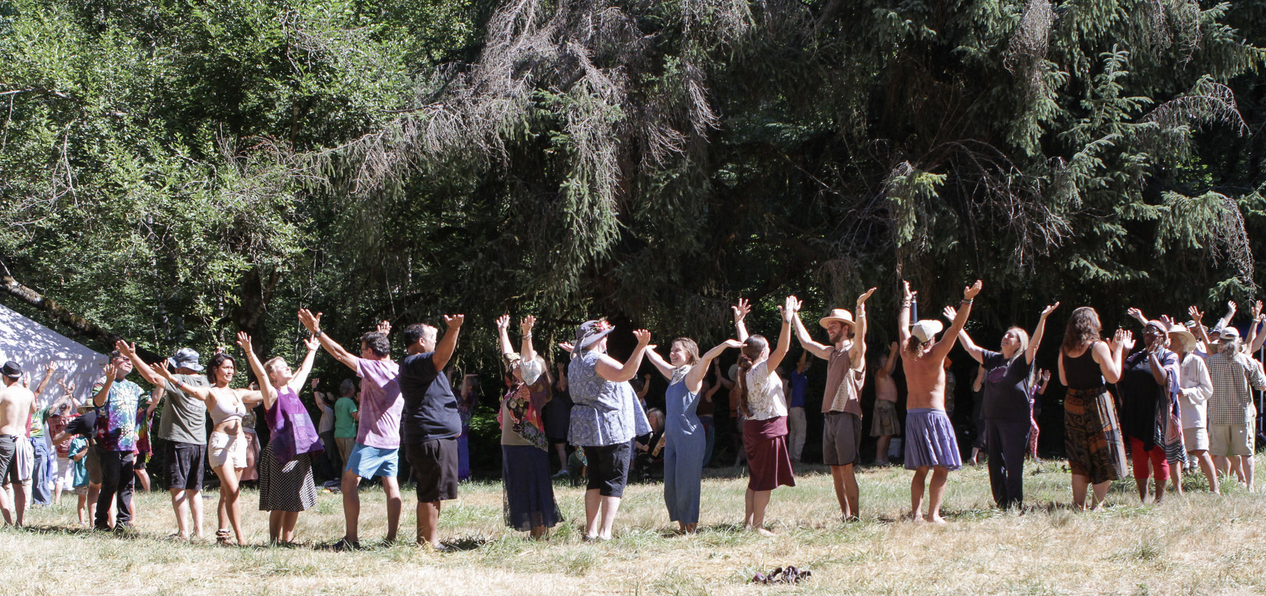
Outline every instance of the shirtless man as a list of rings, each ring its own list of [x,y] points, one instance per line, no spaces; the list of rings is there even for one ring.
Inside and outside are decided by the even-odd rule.
[[[805,351],[828,362],[827,380],[822,408],[824,418],[823,447],[824,462],[831,467],[835,492],[845,522],[859,519],[859,491],[854,468],[860,461],[860,447],[862,435],[862,413],[860,398],[865,376],[865,337],[866,327],[865,302],[877,288],[871,288],[858,297],[855,305],[856,319],[845,309],[834,309],[818,322],[828,333],[830,345],[820,344],[813,340],[799,317],[801,302],[793,297],[787,301],[792,307],[792,317],[798,339]]]
[[[928,521],[940,524],[945,523],[939,514],[948,473],[961,467],[961,459],[954,431],[945,409],[945,389],[946,379],[943,361],[956,342],[959,333],[969,316],[973,299],[981,291],[982,281],[978,280],[971,286],[964,289],[964,297],[950,328],[941,341],[933,341],[944,326],[937,320],[922,320],[910,325],[910,313],[913,297],[908,282],[903,282],[903,299],[898,318],[899,336],[902,347],[901,357],[908,388],[908,405],[906,427],[905,468],[916,471],[911,485],[912,517],[915,521]],[[921,515],[925,477],[930,469],[932,474],[929,490],[930,496],[929,509],[926,519]]]
[[[0,507],[6,524],[22,526],[27,500],[26,485],[19,478],[15,457],[19,440],[26,441],[26,424],[33,411],[35,395],[22,383],[22,371],[17,363],[10,361],[3,364],[2,375],[4,387],[0,392],[0,479],[11,482],[14,488],[16,506],[10,503],[7,493],[0,491]]]

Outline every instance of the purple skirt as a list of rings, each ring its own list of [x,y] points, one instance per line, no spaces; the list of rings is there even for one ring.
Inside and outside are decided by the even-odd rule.
[[[951,471],[961,469],[962,463],[955,432],[945,411],[931,408],[908,409],[906,420],[905,455],[905,469],[915,470],[921,467],[944,467]]]

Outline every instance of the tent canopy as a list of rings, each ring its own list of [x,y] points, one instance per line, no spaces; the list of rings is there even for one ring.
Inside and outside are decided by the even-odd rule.
[[[30,374],[32,390],[36,388],[46,374],[48,364],[56,363],[53,379],[38,400],[39,407],[46,407],[64,394],[57,381],[63,379],[74,384],[74,396],[81,406],[91,399],[91,385],[101,378],[103,369],[108,362],[108,356],[96,352],[0,304],[0,362],[12,360],[20,364],[24,372]]]

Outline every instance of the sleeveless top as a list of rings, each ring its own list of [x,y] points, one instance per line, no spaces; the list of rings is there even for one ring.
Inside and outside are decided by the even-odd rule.
[[[235,399],[232,408],[225,407],[229,400],[223,399],[217,394],[214,406],[209,408],[208,412],[213,422],[213,426],[217,426],[229,418],[236,418],[240,419],[245,416],[246,408],[240,399]],[[233,391],[231,388],[227,391]]]
[[[627,381],[616,383],[603,378],[596,372],[596,365],[601,355],[595,351],[585,350],[574,358],[568,368],[568,383],[574,405],[571,411],[568,439],[572,445],[598,447],[630,442],[634,437],[651,433],[651,427],[644,411],[631,386]]]
[[[1086,390],[1101,388],[1105,385],[1100,366],[1093,358],[1094,343],[1092,343],[1081,356],[1075,358],[1067,355],[1061,348],[1061,355],[1064,365],[1065,378],[1069,389]]]
[[[296,392],[289,385],[276,390],[277,396],[272,408],[265,410],[265,419],[271,435],[271,442],[275,458],[280,465],[284,466],[298,455],[323,451],[316,428]]]
[[[685,375],[690,369],[689,365],[675,369],[671,383],[665,394],[666,415],[665,432],[669,437],[687,437],[697,435],[701,436],[701,423],[697,415],[697,408],[701,401],[699,394],[689,392],[685,384]]]

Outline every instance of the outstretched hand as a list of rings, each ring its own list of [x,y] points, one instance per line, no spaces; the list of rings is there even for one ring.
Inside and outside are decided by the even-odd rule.
[[[510,314],[505,314],[498,316],[495,320],[495,324],[498,332],[507,331],[509,326],[510,318]]]
[[[1159,320],[1165,327],[1165,332],[1168,333],[1169,329],[1175,325],[1175,322],[1173,318],[1166,314],[1160,316]]]
[[[750,304],[746,299],[740,298],[737,304],[731,307],[733,312],[734,322],[737,324],[743,322],[746,316],[750,311]]]
[[[956,318],[957,312],[956,308],[952,306],[945,306],[943,312],[943,316],[947,319],[952,322]]]
[[[1125,351],[1131,351],[1135,347],[1136,342],[1131,331],[1122,329],[1118,329],[1114,335],[1114,342]]]
[[[977,295],[978,295],[982,288],[982,281],[978,279],[975,283],[969,286],[964,289],[964,298],[967,300],[972,300]]]
[[[314,315],[307,309],[298,309],[298,318],[301,323],[309,332],[314,334],[319,331],[320,321],[323,313],[318,313]]]
[[[1052,374],[1050,369],[1044,369],[1042,372],[1042,379],[1044,383],[1050,380]]]
[[[119,369],[119,368],[111,362],[106,364],[103,370],[105,377],[107,381],[111,381],[116,379]]]
[[[119,339],[115,344],[115,349],[119,351],[124,356],[130,358],[135,354],[135,345]]]
[[[534,327],[536,320],[535,315],[528,315],[521,320],[520,327],[521,333],[525,336],[529,335]]]
[[[464,322],[465,316],[464,314],[458,314],[454,315],[444,315],[443,319],[446,325],[450,329],[460,328]]]
[[[1204,313],[1197,308],[1199,307],[1192,305],[1194,306],[1189,306],[1188,311],[1189,316],[1191,316],[1192,320],[1197,323],[1201,323]]]
[[[633,333],[638,342],[638,348],[644,348],[649,345],[651,337],[651,333],[645,329],[634,330]]]
[[[876,291],[877,287],[872,287],[858,297],[856,303],[856,308],[861,309],[864,305],[864,304],[873,294]]]
[[[170,372],[165,365],[165,363],[157,362],[150,364],[150,367],[155,373],[168,380],[172,380],[172,376]]]
[[[735,339],[727,339],[722,343],[728,348],[736,348],[740,349],[744,347],[745,344]],[[719,370],[719,364],[715,359],[712,364]]]
[[[252,351],[252,343],[250,335],[243,331],[238,331],[236,343],[245,352],[249,355]]]
[[[1057,309],[1061,302],[1057,301],[1055,303],[1046,307],[1041,313],[1040,317],[1043,319],[1047,318],[1053,311]]]
[[[392,326],[389,321],[385,320],[381,320],[376,326],[376,331],[386,336],[390,335],[390,333]]]
[[[570,342],[565,341],[558,344],[559,348],[571,354],[574,350],[574,345]]]
[[[903,297],[903,301],[908,302],[913,299],[913,294],[911,291],[909,282],[903,279],[902,283]]]
[[[802,301],[797,298],[794,296],[788,296],[784,304],[784,308],[788,310],[792,313],[798,313],[802,307]]]

